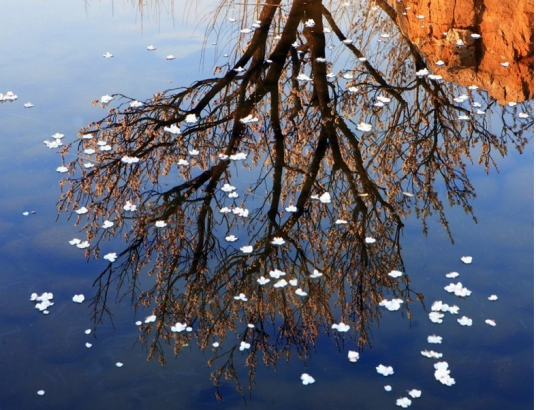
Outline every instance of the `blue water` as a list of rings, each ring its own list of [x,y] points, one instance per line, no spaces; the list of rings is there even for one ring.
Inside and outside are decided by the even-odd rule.
[[[462,327],[448,314],[443,325],[432,324],[419,303],[413,305],[411,322],[399,312],[385,312],[378,326],[373,326],[370,347],[363,350],[359,362],[351,365],[345,356],[356,344],[322,334],[308,360],[303,361],[295,355],[278,361],[277,371],[259,364],[251,394],[247,389],[246,353],[234,359],[246,393],[244,398],[237,393],[232,382],[222,385],[223,402],[216,401],[207,363],[212,351],[200,352],[193,342],[176,359],[169,353],[167,367],[146,359],[147,353],[137,341],[138,329],[134,322],[143,319],[144,312],[134,313],[127,300],[113,305],[113,322],[105,321],[94,334],[86,335],[83,330],[93,327],[89,304],[76,305],[70,300],[74,294],[93,295],[93,280],[106,264],[103,260],[86,262],[81,251],[68,245],[69,240],[81,234],[66,217],[56,221],[60,157],[42,143],[57,131],[71,142],[80,128],[103,116],[105,111],[90,101],[117,92],[142,100],[165,88],[189,84],[212,73],[210,44],[201,65],[204,29],[193,12],[185,19],[183,6],[175,5],[175,11],[147,12],[142,16],[129,2],[26,1],[4,0],[0,6],[0,56],[0,92],[12,91],[19,96],[15,102],[0,104],[0,309],[0,344],[0,409],[105,409],[236,408],[275,409],[396,409],[395,401],[413,387],[423,391],[421,398],[413,400],[412,409],[530,409],[533,404],[533,277],[533,141],[522,156],[515,152],[497,160],[499,170],[487,174],[476,164],[467,171],[479,197],[472,202],[478,225],[458,207],[446,209],[455,244],[432,216],[428,237],[423,236],[419,221],[408,218],[402,239],[403,257],[412,290],[424,294],[427,309],[435,299],[458,304],[465,315],[474,319],[473,327]],[[450,388],[434,380],[433,361],[419,355],[424,348],[442,352],[457,383]],[[442,290],[450,281],[443,275],[458,270],[461,280],[474,294],[462,301]],[[40,314],[29,300],[31,293],[54,292],[54,303],[48,316]],[[382,377],[374,369],[380,363],[395,367],[394,376]],[[299,376],[305,371],[315,377],[316,384],[302,387]],[[441,345],[427,345],[426,336],[436,333],[444,337]],[[474,256],[471,266],[459,262],[462,255]],[[491,317],[498,322],[494,328],[483,323]],[[498,302],[488,302],[489,294],[498,294]],[[115,55],[111,59],[101,57],[107,50]],[[178,59],[166,62],[167,54],[174,54]],[[393,386],[393,392],[383,391],[386,384]],[[158,50],[147,51],[148,44],[154,44]],[[22,107],[29,100],[34,108]]]

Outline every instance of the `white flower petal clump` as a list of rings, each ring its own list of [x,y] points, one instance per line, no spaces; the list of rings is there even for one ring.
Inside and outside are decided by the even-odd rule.
[[[334,324],[332,325],[332,329],[338,330],[340,332],[348,332],[350,328],[350,326],[342,322],[338,323],[340,324]]]
[[[448,368],[448,363],[446,362],[439,362],[434,364],[434,368],[436,369],[434,373],[435,378],[444,385],[451,386],[455,384],[455,379],[450,376],[450,371]]]
[[[315,379],[308,374],[307,373],[303,373],[301,376],[302,384],[305,385],[311,384],[315,383]]]
[[[387,377],[387,376],[395,374],[392,366],[385,366],[382,364],[381,364],[376,367],[377,372],[382,375]]]

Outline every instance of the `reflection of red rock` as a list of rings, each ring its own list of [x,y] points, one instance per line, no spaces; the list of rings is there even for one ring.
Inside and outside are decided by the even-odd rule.
[[[534,0],[478,0],[468,1],[446,0],[390,0],[391,4],[397,9],[400,21],[400,26],[407,36],[418,48],[436,74],[442,75],[445,80],[455,82],[462,85],[476,85],[486,90],[502,104],[512,101],[518,102],[533,98],[534,92]],[[446,64],[440,67],[433,64],[440,59]],[[480,34],[481,38],[474,39],[470,34]],[[464,42],[463,46],[455,44],[460,40]],[[508,62],[508,68],[500,64]]]

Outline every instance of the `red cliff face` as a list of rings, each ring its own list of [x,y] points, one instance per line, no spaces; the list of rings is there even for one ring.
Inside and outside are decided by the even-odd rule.
[[[445,80],[455,82],[461,85],[476,85],[486,90],[502,105],[511,101],[520,102],[534,97],[534,0],[389,0],[393,7],[397,10],[400,27],[410,41],[414,43],[435,73],[442,75]],[[434,64],[440,60],[444,62],[443,67]]]

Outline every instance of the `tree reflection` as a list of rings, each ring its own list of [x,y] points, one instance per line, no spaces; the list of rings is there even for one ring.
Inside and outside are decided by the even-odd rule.
[[[155,320],[141,325],[141,340],[149,346],[149,356],[164,362],[165,345],[171,345],[177,355],[194,334],[201,349],[220,343],[209,363],[215,367],[213,378],[218,386],[221,377],[235,380],[242,391],[234,358],[242,340],[250,344],[246,361],[251,389],[258,360],[275,367],[279,357],[289,358],[292,351],[306,359],[320,333],[332,331],[332,323],[350,323],[352,337],[360,348],[368,344],[371,328],[381,318],[379,303],[386,298],[401,298],[408,317],[410,303],[423,297],[410,291],[408,276],[396,280],[386,275],[392,270],[404,270],[400,241],[404,217],[415,211],[427,232],[427,217],[435,213],[450,235],[443,203],[458,204],[472,215],[470,200],[476,195],[464,168],[479,146],[478,161],[487,168],[494,166],[493,153],[505,154],[510,143],[522,151],[530,125],[529,120],[514,117],[477,89],[464,96],[457,86],[414,74],[428,66],[413,45],[398,31],[392,9],[384,2],[345,9],[321,0],[284,4],[279,0],[270,0],[253,8],[244,7],[244,18],[257,18],[254,31],[238,45],[235,65],[216,67],[224,76],[202,79],[189,87],[167,90],[140,104],[118,93],[113,97],[121,102],[104,118],[81,130],[78,142],[63,148],[64,159],[76,151],[77,159],[68,164],[69,177],[63,180],[59,213],[71,215],[83,205],[91,212],[76,217],[91,245],[85,255],[98,257],[105,242],[123,234],[128,245],[95,281],[94,317],[98,322],[109,309],[109,292],[130,296],[134,306],[151,309]],[[491,124],[476,110],[502,110],[502,124]],[[269,275],[276,269],[285,272],[286,287],[273,287],[280,280]],[[223,184],[237,185],[237,198],[222,190]],[[390,43],[379,43],[379,31],[388,34]],[[223,239],[232,233],[240,238],[234,244]],[[276,236],[286,241],[282,246],[271,244]],[[247,254],[239,249],[246,244],[254,248]],[[114,221],[113,226],[103,230],[104,220]],[[135,211],[124,210],[128,202],[137,206]],[[322,277],[310,277],[315,270],[322,272]],[[260,277],[271,279],[269,283],[259,284]],[[360,14],[364,23],[352,23]],[[296,212],[284,210],[291,204]],[[341,58],[329,61],[331,54]],[[225,14],[225,3],[218,12]]]

